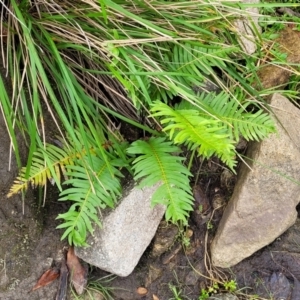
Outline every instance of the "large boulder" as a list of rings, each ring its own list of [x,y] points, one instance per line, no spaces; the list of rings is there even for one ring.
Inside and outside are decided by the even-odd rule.
[[[264,141],[252,143],[249,147],[247,155],[247,162],[250,166],[242,165],[239,173],[239,177],[232,197],[224,213],[216,235],[211,245],[211,253],[213,265],[220,267],[231,267],[273,241],[295,223],[297,217],[296,206],[300,201],[300,137],[299,133],[300,123],[300,111],[289,100],[278,94],[274,94],[270,103],[277,120],[277,132]]]
[[[150,243],[154,236],[158,226],[165,212],[166,207],[163,205],[156,205],[153,209],[151,206],[151,198],[158,186],[156,186],[139,189],[135,187],[129,189],[129,191],[125,192],[126,196],[121,199],[119,204],[116,209],[104,216],[102,220],[103,228],[96,228],[93,235],[86,240],[90,247],[80,248],[75,249],[75,254],[88,263],[108,272],[124,277],[129,275],[134,269],[146,248]]]

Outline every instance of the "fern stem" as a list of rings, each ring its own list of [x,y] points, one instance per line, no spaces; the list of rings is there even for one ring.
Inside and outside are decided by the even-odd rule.
[[[194,159],[196,149],[194,149],[191,154],[191,155],[188,166],[188,170],[191,171],[191,166]]]

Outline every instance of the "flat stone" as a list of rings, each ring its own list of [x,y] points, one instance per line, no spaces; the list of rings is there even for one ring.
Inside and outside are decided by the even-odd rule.
[[[278,94],[273,94],[270,104],[277,118],[277,134],[273,134],[262,142],[254,142],[249,145],[247,162],[252,169],[243,164],[240,169],[238,179],[231,200],[226,208],[215,237],[211,245],[211,253],[213,265],[220,267],[231,267],[273,241],[295,223],[297,216],[296,206],[300,201],[300,151],[300,137],[299,133],[300,123],[300,110],[284,97]]]
[[[152,187],[148,187],[141,189],[135,187],[130,189],[122,199],[116,209],[104,216],[102,220],[103,228],[95,227],[94,235],[88,237],[87,242],[91,247],[79,248],[75,249],[75,254],[88,263],[108,272],[124,277],[129,275],[134,269],[143,253],[155,235],[157,228],[165,212],[166,207],[163,205],[157,205],[151,209],[151,198],[158,185]]]
[[[252,54],[257,50],[256,41],[257,32],[261,33],[261,29],[258,23],[259,12],[258,8],[252,7],[251,7],[244,10],[243,14],[247,13],[247,18],[241,19],[236,20],[234,24],[236,28],[240,43],[245,52],[249,54]],[[242,2],[247,3],[251,3],[255,4],[261,2],[258,0],[242,0]]]

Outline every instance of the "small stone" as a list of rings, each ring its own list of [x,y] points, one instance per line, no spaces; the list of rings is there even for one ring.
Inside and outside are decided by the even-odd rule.
[[[289,299],[289,296],[291,292],[292,288],[288,280],[283,273],[279,272],[273,272],[273,273],[270,278],[269,283],[269,287],[271,295],[276,299],[285,300]]]
[[[153,238],[166,209],[166,206],[159,204],[151,208],[151,197],[159,185],[154,186],[141,189],[132,186],[124,190],[124,196],[117,207],[102,218],[103,228],[95,227],[93,236],[89,235],[87,242],[91,247],[76,247],[76,255],[88,263],[108,272],[124,277],[128,276],[134,269],[141,257]]]
[[[47,269],[51,268],[52,264],[53,266],[53,261],[54,261],[52,257],[47,257],[45,261],[44,261],[42,265],[43,265],[43,269],[47,270]]]
[[[137,287],[137,293],[142,296],[145,296],[148,292],[148,290],[147,289],[143,287],[139,287],[138,289]]]
[[[231,170],[225,169],[221,174],[220,180],[221,184],[221,187],[227,189],[229,191],[231,191],[233,188],[235,184],[236,180],[236,175],[233,174]]]
[[[189,229],[187,229],[185,233],[185,235],[187,238],[191,238],[193,235],[193,230]]]
[[[212,206],[214,210],[215,208],[215,210],[220,208],[224,206],[225,206],[226,202],[224,196],[221,192],[219,188],[215,188],[215,193],[212,200]]]

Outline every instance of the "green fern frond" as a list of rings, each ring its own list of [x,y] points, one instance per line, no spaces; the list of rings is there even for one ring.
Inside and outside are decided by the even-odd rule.
[[[207,118],[199,115],[199,110],[194,109],[180,110],[182,109],[175,110],[161,102],[158,101],[153,104],[151,111],[153,117],[161,117],[160,123],[164,126],[163,131],[167,132],[170,138],[177,144],[184,144],[188,146],[188,148],[192,150],[197,149],[199,154],[205,157],[209,157],[214,154],[215,154],[232,169],[233,169],[236,163],[235,160],[235,152],[234,141],[230,137],[226,128],[220,120]]]
[[[119,179],[122,175],[116,167],[118,165],[117,161],[110,161],[110,167],[113,171],[113,175],[110,170],[109,170],[106,163],[100,158],[96,156],[92,156],[93,168],[86,162],[75,166],[69,166],[66,175],[71,178],[63,183],[70,186],[60,194],[59,201],[70,201],[74,202],[68,212],[58,215],[57,219],[62,219],[65,221],[56,228],[66,228],[61,239],[68,237],[68,243],[77,246],[83,246],[87,244],[85,243],[87,232],[93,233],[92,221],[101,226],[98,216],[98,208],[103,209],[107,207],[113,208],[121,191],[121,187]]]
[[[180,149],[164,139],[166,138],[156,138],[152,137],[147,141],[140,140],[133,142],[127,150],[128,153],[138,155],[136,159],[133,162],[133,169],[135,174],[134,179],[137,180],[142,179],[138,187],[152,186],[161,181],[161,184],[152,197],[152,205],[159,204],[163,204],[167,206],[166,215],[166,219],[174,222],[181,221],[186,224],[189,213],[193,208],[193,199],[188,177],[192,175],[182,163],[184,158],[173,155],[172,154],[180,151]]]
[[[230,99],[229,95],[224,92],[217,95],[213,93],[205,95],[204,93],[199,98],[199,104],[204,104],[210,107],[214,116],[215,117],[223,122],[231,136],[233,138],[238,142],[241,135],[247,140],[254,140],[258,141],[264,139],[271,133],[276,131],[274,120],[264,110],[256,108],[256,111],[248,111],[247,108],[253,103],[247,102],[242,105],[235,99]],[[204,114],[203,112],[199,112],[200,116]]]
[[[246,102],[242,104],[236,99],[230,99],[230,95],[224,92],[218,94],[212,93],[205,93],[199,94],[197,100],[194,104],[183,100],[179,105],[176,106],[176,110],[193,109],[199,109],[199,116],[208,119],[216,119],[221,121],[227,129],[231,138],[238,142],[241,135],[247,140],[261,140],[267,137],[271,133],[277,131],[273,120],[270,115],[263,110],[256,107],[254,111],[247,108],[253,104],[250,102]]]
[[[85,150],[83,153],[75,153],[70,151],[66,148],[61,148],[50,144],[46,144],[44,148],[40,148],[33,154],[32,163],[30,170],[29,176],[27,178],[26,175],[27,167],[23,167],[11,188],[7,196],[9,197],[17,193],[22,192],[27,190],[30,184],[34,187],[46,185],[47,180],[53,180],[55,177],[55,182],[60,185],[61,181],[61,174],[66,174],[66,166],[73,165],[75,160],[76,160],[85,154]]]
[[[203,79],[204,75],[209,75],[214,73],[212,67],[218,67],[222,69],[226,68],[226,63],[225,63],[228,58],[228,54],[233,52],[237,50],[237,48],[232,46],[224,47],[224,45],[220,46],[217,45],[213,46],[204,45],[200,46],[198,42],[197,43],[189,42],[179,42],[174,45],[171,58],[172,65],[173,63],[172,69],[184,73],[193,75],[194,80],[198,77],[198,81],[194,83],[199,84],[199,79]],[[189,77],[184,78],[189,81]],[[191,82],[186,82],[191,86]]]

